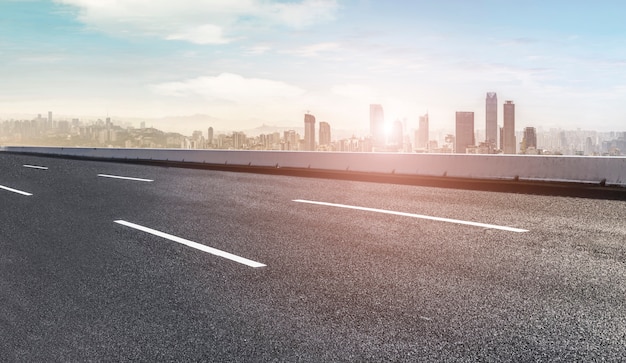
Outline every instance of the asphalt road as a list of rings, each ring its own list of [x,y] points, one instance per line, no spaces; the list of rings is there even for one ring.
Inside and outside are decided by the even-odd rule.
[[[0,154],[0,361],[218,361],[241,362],[297,361],[310,362],[349,361],[492,361],[623,361],[626,356],[626,202],[618,201],[539,196],[173,168]],[[111,178],[98,174],[146,179],[152,181]]]

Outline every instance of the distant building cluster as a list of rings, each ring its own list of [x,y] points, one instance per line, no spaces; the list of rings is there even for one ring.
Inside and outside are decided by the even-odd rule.
[[[497,95],[494,91],[486,94],[485,112],[485,130],[476,131],[473,111],[457,111],[455,115],[455,133],[432,139],[429,129],[429,118],[428,114],[419,117],[419,124],[414,137],[412,146],[409,139],[402,132],[403,123],[396,119],[393,123],[385,122],[382,104],[370,104],[370,135],[373,151],[398,151],[426,153],[493,154],[574,155],[620,156],[626,149],[626,132],[569,131],[551,129],[547,132],[538,132],[535,127],[525,127],[522,132],[516,131],[515,103],[508,99],[503,105],[503,125],[498,127],[498,106]]]
[[[293,129],[256,135],[248,138],[243,132],[234,132],[230,134],[220,134],[214,137],[213,127],[208,128],[208,139],[204,140],[199,131],[195,132],[189,144],[182,146],[186,148],[194,148],[198,145],[204,145],[200,148],[212,149],[263,150],[286,151],[319,151],[352,152],[371,152],[372,148],[368,139],[354,137],[332,141],[331,135],[331,127],[329,122],[319,122],[319,126],[316,126],[316,117],[308,112],[304,115],[304,135]]]
[[[454,148],[454,153],[489,154],[503,153],[506,154],[517,154],[517,148],[515,126],[515,104],[511,101],[506,101],[503,105],[503,126],[499,128],[497,118],[497,94],[494,92],[488,92],[486,98],[485,111],[485,133],[484,138],[476,137],[474,122],[474,112],[456,112],[456,130]]]
[[[528,126],[520,132],[516,131],[515,104],[507,100],[503,105],[503,125],[498,127],[497,94],[489,91],[486,98],[485,130],[476,130],[473,111],[458,111],[455,115],[455,133],[431,132],[428,113],[419,116],[417,127],[409,132],[406,119],[386,121],[382,104],[370,104],[369,136],[361,137],[354,136],[333,140],[329,121],[316,122],[316,117],[309,112],[304,113],[304,128],[276,130],[251,136],[241,131],[217,132],[210,126],[205,131],[197,130],[188,136],[172,132],[165,132],[141,123],[138,127],[115,124],[109,117],[85,122],[76,118],[68,120],[56,120],[50,111],[45,118],[41,114],[30,120],[6,120],[0,122],[0,145],[14,144],[40,146],[151,148],[305,151],[364,152],[395,152],[416,153],[525,154],[593,155],[622,156],[626,147],[626,132],[605,132],[552,129],[545,131]]]
[[[185,137],[177,133],[166,133],[153,128],[146,128],[144,123],[139,129],[130,126],[124,127],[114,124],[110,118],[100,119],[88,122],[83,122],[76,118],[69,120],[55,120],[49,111],[47,118],[40,115],[31,120],[11,120],[0,122],[0,144],[13,144],[39,146],[73,146],[96,147],[155,148],[179,148],[184,142]]]

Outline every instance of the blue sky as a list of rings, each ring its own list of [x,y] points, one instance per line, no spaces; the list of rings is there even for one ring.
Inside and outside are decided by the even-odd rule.
[[[262,125],[301,126],[306,110],[335,128],[366,130],[369,124],[369,103],[382,103],[387,121],[406,118],[408,127],[416,127],[419,115],[429,112],[432,128],[453,128],[455,111],[475,111],[475,128],[484,128],[484,93],[497,91],[499,105],[510,99],[516,103],[517,129],[529,126],[546,129],[553,127],[623,131],[626,125],[626,26],[621,18],[626,6],[617,1],[483,1],[269,0],[20,0],[0,0],[0,119],[52,111],[56,114],[84,117],[157,117],[202,114],[211,116],[219,128],[244,129]],[[172,123],[170,130],[205,129],[207,125]]]

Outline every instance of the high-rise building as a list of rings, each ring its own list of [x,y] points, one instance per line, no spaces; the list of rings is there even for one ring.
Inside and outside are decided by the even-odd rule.
[[[319,144],[322,145],[330,145],[331,141],[331,132],[329,123],[325,122],[320,122],[319,127]]]
[[[384,122],[384,115],[382,106],[379,104],[370,104],[370,135],[375,146],[385,145],[386,141],[385,137]]]
[[[515,120],[515,104],[511,101],[506,101],[504,105],[503,114],[504,123],[503,130],[503,145],[500,146],[505,154],[515,154],[516,152]]]
[[[498,136],[497,109],[497,96],[495,92],[489,92],[486,96],[486,136],[485,140],[488,144],[492,144],[494,149],[497,148]]]
[[[306,113],[304,119],[305,126],[304,135],[304,147],[305,151],[315,151],[315,118],[313,115]]]
[[[428,113],[424,115],[419,117],[419,121],[418,136],[416,142],[416,149],[428,149],[429,133],[429,118]]]
[[[593,155],[593,154],[595,151],[595,145],[592,138],[591,137],[587,137],[585,141],[584,150],[584,155]]]
[[[537,138],[536,129],[533,127],[525,127],[522,141],[521,150],[524,154],[528,148],[532,148],[537,149]]]
[[[298,150],[297,146],[298,144],[297,139],[300,137],[296,134],[295,130],[284,131],[284,133],[285,150]]]
[[[236,149],[243,149],[245,145],[246,141],[246,134],[243,132],[233,132],[232,137],[233,148]]]
[[[213,145],[213,141],[214,131],[212,127],[209,127],[208,130],[207,144],[210,146],[211,145]]]
[[[456,128],[455,149],[455,153],[466,153],[466,147],[475,145],[474,132],[474,112],[456,112]]]

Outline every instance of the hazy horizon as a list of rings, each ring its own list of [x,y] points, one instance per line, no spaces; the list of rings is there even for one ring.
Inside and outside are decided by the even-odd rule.
[[[498,123],[502,126],[502,104],[508,99],[516,103],[516,129],[527,127],[621,131],[626,123],[626,75],[625,26],[619,17],[626,5],[601,5],[584,2],[526,2],[522,7],[494,1],[470,3],[462,1],[420,2],[337,1],[329,0],[275,1],[239,0],[202,2],[154,0],[147,6],[140,0],[98,1],[94,0],[6,1],[0,3],[2,66],[0,119],[13,115],[53,114],[131,119],[157,119],[205,115],[236,129],[249,129],[263,125],[300,127],[307,111],[339,130],[366,130],[369,126],[369,103],[382,104],[387,122],[405,118],[410,129],[416,127],[419,116],[428,112],[432,129],[453,129],[455,111],[474,111],[476,129],[484,128],[486,92],[498,93]],[[196,123],[190,118],[185,126],[171,125],[173,129],[203,129],[212,125]]]

